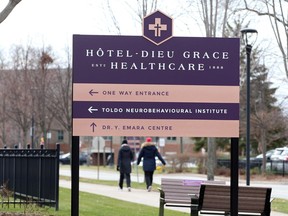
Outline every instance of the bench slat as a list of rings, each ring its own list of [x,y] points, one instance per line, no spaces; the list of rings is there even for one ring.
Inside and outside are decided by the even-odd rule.
[[[225,184],[224,180],[219,182],[215,181],[194,180],[180,179],[172,179],[162,178],[161,183],[161,190],[164,192],[165,196],[165,200],[183,200],[187,200],[191,202],[191,198],[188,194],[194,194],[198,196],[199,196],[200,189],[201,183],[209,184],[216,183],[221,184]]]
[[[238,211],[241,212],[252,213],[256,213],[266,215],[270,215],[270,204],[271,188],[258,187],[242,186],[238,186]],[[213,211],[230,212],[230,186],[220,185],[202,185],[200,190],[199,205],[199,210],[202,212],[209,211]]]
[[[193,214],[197,215],[198,214],[197,207],[198,199],[200,191],[201,184],[205,183],[206,184],[227,184],[223,181],[207,181],[203,180],[183,179],[176,179],[162,178],[161,181],[160,197],[160,201],[159,216],[163,216],[164,214],[164,206],[183,207],[189,207],[191,210],[191,215]],[[191,195],[193,196],[193,202],[192,204]]]

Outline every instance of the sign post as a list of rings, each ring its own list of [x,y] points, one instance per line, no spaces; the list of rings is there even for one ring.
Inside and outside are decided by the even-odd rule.
[[[239,38],[210,38],[172,37],[172,19],[161,12],[157,11],[143,19],[143,36],[108,36],[86,35],[73,35],[73,136],[158,136],[163,137],[167,136],[212,137],[239,137],[239,51],[240,45]]]

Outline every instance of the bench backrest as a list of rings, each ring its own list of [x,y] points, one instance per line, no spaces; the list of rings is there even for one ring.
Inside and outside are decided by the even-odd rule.
[[[191,202],[191,197],[187,195],[189,194],[195,194],[199,196],[201,184],[205,183],[206,184],[225,184],[225,181],[208,181],[202,180],[182,179],[176,179],[162,178],[161,181],[161,188],[165,193],[165,199],[169,200],[169,199],[173,200],[177,200],[189,203]]]
[[[244,186],[238,186],[238,212],[255,213],[260,213],[266,215],[270,215],[270,208],[271,188],[258,187]],[[201,185],[200,191],[199,204],[199,211],[217,211],[230,212],[230,186],[226,185],[209,185]]]

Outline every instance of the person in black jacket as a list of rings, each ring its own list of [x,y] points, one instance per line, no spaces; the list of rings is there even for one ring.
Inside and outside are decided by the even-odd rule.
[[[123,140],[122,143],[121,147],[119,151],[118,156],[117,170],[120,171],[119,187],[122,191],[123,187],[123,182],[125,177],[126,179],[126,184],[129,192],[130,190],[131,192],[131,179],[130,175],[131,171],[131,162],[133,159],[133,154],[131,149],[128,144],[127,140]]]
[[[148,192],[150,192],[152,188],[153,178],[154,170],[156,169],[156,165],[155,156],[157,156],[164,166],[166,163],[164,159],[163,159],[161,155],[158,151],[154,143],[152,143],[152,140],[149,136],[141,146],[141,150],[138,157],[137,162],[137,164],[138,166],[141,161],[141,160],[143,156],[143,167],[145,178],[146,187]]]

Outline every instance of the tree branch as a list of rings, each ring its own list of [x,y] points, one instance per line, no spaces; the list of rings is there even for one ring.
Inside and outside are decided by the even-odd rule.
[[[8,4],[6,6],[0,13],[0,23],[2,23],[8,16],[10,14],[17,4],[21,2],[21,0],[9,0]]]
[[[272,17],[274,18],[285,26],[288,27],[288,23],[285,22],[285,20],[283,20],[278,17],[277,16],[277,15],[272,13],[266,12],[261,12],[254,9],[250,8],[249,7],[246,1],[246,0],[244,1],[245,5],[245,9],[238,9],[237,11],[245,10],[255,13],[260,16],[267,16]]]

